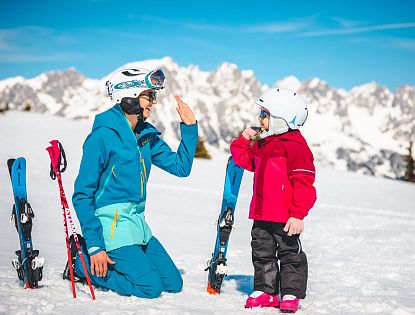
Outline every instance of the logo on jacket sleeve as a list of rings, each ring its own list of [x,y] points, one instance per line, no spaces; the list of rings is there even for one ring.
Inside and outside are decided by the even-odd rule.
[[[150,142],[150,138],[145,138],[147,139],[143,139],[141,143],[141,146],[143,146],[149,142]]]

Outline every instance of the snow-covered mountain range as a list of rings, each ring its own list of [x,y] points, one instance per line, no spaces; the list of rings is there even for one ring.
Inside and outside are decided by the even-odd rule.
[[[410,138],[415,136],[415,86],[402,86],[392,91],[373,82],[347,90],[330,87],[328,83],[317,78],[300,81],[292,75],[275,83],[275,86],[290,88],[298,91],[309,104],[310,115],[302,131],[309,143],[315,156],[317,165],[330,165],[340,169],[345,169],[370,174],[395,178],[403,175],[404,165],[404,156],[407,152]],[[169,57],[156,60],[148,60],[126,64],[121,67],[139,67],[150,68],[163,67],[167,76],[167,88],[161,92],[151,120],[162,132],[165,139],[170,143],[177,144],[179,134],[175,95],[181,96],[194,110],[200,125],[200,135],[206,140],[209,149],[227,150],[230,142],[236,136],[247,126],[257,124],[258,109],[254,104],[255,99],[269,87],[261,84],[251,70],[240,70],[235,64],[224,63],[212,72],[201,71],[197,66],[182,67]],[[0,109],[13,109],[22,110],[30,107],[31,111],[50,113],[76,119],[92,119],[94,115],[110,107],[111,104],[105,93],[105,83],[109,75],[99,80],[87,78],[73,68],[68,70],[44,73],[32,79],[26,79],[19,76],[0,81]]]

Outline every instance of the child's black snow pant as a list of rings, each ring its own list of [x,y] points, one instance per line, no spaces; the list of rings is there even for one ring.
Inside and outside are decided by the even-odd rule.
[[[308,269],[306,254],[302,251],[301,243],[299,239],[299,235],[288,236],[283,229],[285,225],[284,223],[261,221],[255,220],[251,232],[252,239],[251,243],[252,253],[252,259],[254,267],[254,290],[264,292],[275,295],[281,293],[281,296],[290,294],[302,299],[306,296]],[[277,265],[279,260],[280,266]]]

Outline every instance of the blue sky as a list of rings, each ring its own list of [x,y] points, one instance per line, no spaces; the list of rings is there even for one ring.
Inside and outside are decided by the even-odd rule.
[[[328,82],[331,86],[349,89],[354,86],[373,81],[393,89],[402,84],[415,84],[415,1],[334,1],[215,1],[159,1],[99,0],[33,1],[22,0],[18,1],[2,1],[0,8],[0,79],[20,75],[30,78],[46,71],[74,67],[87,77],[100,78],[114,69],[128,62],[170,56],[181,66],[192,64],[198,65],[202,70],[211,71],[224,62],[236,63],[240,69],[252,69],[261,83],[271,84],[288,75],[294,75],[301,80],[318,77]]]

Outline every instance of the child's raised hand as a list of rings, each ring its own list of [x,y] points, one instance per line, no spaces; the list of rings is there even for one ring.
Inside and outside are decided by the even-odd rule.
[[[284,228],[284,231],[287,232],[288,236],[292,236],[293,235],[302,233],[304,230],[304,224],[303,220],[298,219],[293,217],[290,217],[286,224]]]
[[[249,127],[247,127],[242,133],[242,135],[245,139],[250,140],[255,136],[257,132],[251,128]]]

